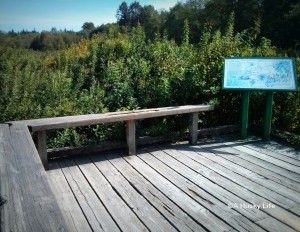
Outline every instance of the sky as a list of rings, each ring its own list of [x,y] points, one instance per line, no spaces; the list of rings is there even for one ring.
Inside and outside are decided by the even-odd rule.
[[[4,31],[7,32],[13,30],[16,32],[23,30],[31,31],[35,29],[36,31],[51,30],[54,26],[57,30],[64,29],[76,31],[80,31],[82,26],[86,22],[93,22],[95,26],[99,26],[103,24],[116,22],[116,13],[119,6],[123,1],[126,1],[129,5],[135,0],[56,0],[0,0],[0,31]],[[180,0],[139,0],[138,2],[142,5],[153,5],[158,10],[162,9],[169,10],[169,8],[174,6],[178,1],[183,2]]]

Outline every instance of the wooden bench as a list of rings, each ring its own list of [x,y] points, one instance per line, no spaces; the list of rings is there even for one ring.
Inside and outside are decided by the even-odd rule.
[[[46,131],[50,130],[75,127],[117,122],[124,121],[126,122],[126,136],[128,148],[128,155],[136,155],[135,121],[143,119],[183,114],[191,114],[190,127],[190,143],[193,144],[197,141],[198,131],[198,112],[209,111],[215,108],[211,105],[184,105],[186,106],[165,107],[161,108],[145,109],[128,111],[104,113],[100,114],[92,114],[84,115],[49,118],[27,120],[8,122],[11,124],[26,124],[32,132],[38,132],[38,151],[43,164],[46,170],[48,167],[48,160],[46,144]]]
[[[2,199],[2,203],[0,207],[0,231],[12,231],[16,232],[27,231],[68,231],[68,229],[62,213],[58,205],[55,197],[50,187],[45,171],[38,154],[29,131],[26,125],[16,125],[0,124],[0,194]]]

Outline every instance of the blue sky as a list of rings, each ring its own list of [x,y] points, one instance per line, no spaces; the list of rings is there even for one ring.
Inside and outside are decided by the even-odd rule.
[[[84,22],[93,22],[97,26],[108,23],[116,22],[116,12],[119,6],[124,0],[47,0],[0,0],[0,30],[8,32],[13,29],[15,31],[20,31],[23,29],[30,31],[34,29],[38,31],[47,30],[51,30],[52,26],[58,29],[63,29],[79,31]],[[141,0],[137,1],[142,5],[153,5],[157,10],[162,9],[169,10],[169,8],[175,5],[178,1],[182,2],[182,0]],[[128,0],[127,3],[130,4],[134,0]]]

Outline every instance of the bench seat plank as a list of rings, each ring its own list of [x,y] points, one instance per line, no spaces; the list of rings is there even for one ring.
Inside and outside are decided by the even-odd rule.
[[[1,196],[6,200],[5,204],[1,206],[1,231],[68,231],[68,230],[54,195],[51,190],[45,171],[42,165],[28,129],[25,125],[13,125],[9,127],[7,124],[0,124],[0,175],[1,180],[0,184]]]
[[[187,105],[183,106],[168,107],[148,109],[117,112],[113,112],[98,114],[94,114],[71,116],[48,118],[37,119],[18,121],[12,121],[8,123],[15,124],[24,124],[28,126],[32,131],[40,131],[57,129],[75,127],[100,124],[105,123],[109,123],[123,121],[127,121],[158,117],[189,113],[193,113],[205,111],[210,111],[215,108],[211,105]]]
[[[201,112],[214,110],[214,106],[210,105],[186,105],[182,106],[164,107],[160,108],[146,109],[128,111],[94,114],[71,116],[48,118],[24,120],[7,122],[12,125],[27,125],[31,131],[38,132],[38,151],[44,167],[47,171],[48,167],[48,159],[46,141],[46,131],[51,130],[83,126],[92,125],[125,121],[127,124],[126,131],[126,135],[129,155],[136,155],[135,121],[143,119],[183,114],[191,114],[190,127],[190,144],[196,144],[198,136],[198,113]]]

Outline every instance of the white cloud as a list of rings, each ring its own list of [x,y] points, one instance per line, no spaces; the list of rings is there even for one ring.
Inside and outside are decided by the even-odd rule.
[[[157,0],[155,1],[148,1],[151,3],[148,3],[152,5],[156,8],[155,9],[159,10],[162,9],[168,10],[172,7],[176,5],[177,2],[182,2],[182,1],[166,0],[161,1]]]

